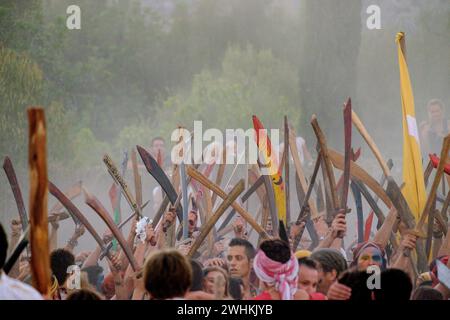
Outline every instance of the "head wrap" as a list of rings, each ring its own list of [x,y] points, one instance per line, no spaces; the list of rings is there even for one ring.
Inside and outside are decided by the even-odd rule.
[[[365,249],[372,247],[380,251],[382,259],[382,265],[381,267],[383,270],[386,269],[386,258],[384,249],[382,248],[376,243],[372,241],[367,241],[365,242],[359,243],[353,250],[353,260],[351,264],[351,267],[357,266],[359,257]]]
[[[438,274],[436,261],[438,260],[442,262],[445,265],[447,265],[448,261],[450,256],[448,255],[443,255],[445,256],[441,256],[432,261],[432,262],[430,265],[430,274],[432,282],[432,285],[433,287],[439,284]]]
[[[267,257],[263,250],[259,250],[254,259],[254,270],[258,278],[262,281],[274,286],[279,291],[282,300],[292,300],[293,296],[297,290],[297,286],[298,272],[299,268],[297,259],[292,254],[289,260],[285,263],[278,262]]]

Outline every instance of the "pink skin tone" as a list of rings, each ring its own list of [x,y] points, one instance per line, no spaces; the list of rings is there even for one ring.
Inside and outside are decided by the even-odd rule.
[[[222,277],[225,282],[225,279],[222,273],[218,271],[210,271],[206,276],[204,282],[204,286],[205,290],[207,293],[214,294],[215,292],[215,281],[216,277]],[[223,290],[225,289],[224,287]]]
[[[298,286],[299,289],[303,289],[304,290],[309,294],[315,293],[317,291],[317,287],[319,279],[319,274],[317,270],[307,267],[309,266],[301,265],[299,269]]]

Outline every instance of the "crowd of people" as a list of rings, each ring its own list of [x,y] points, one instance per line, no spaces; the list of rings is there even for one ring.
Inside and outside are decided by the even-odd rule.
[[[188,254],[193,242],[199,235],[203,222],[199,218],[199,209],[192,200],[188,216],[188,240],[177,241],[173,247],[167,245],[171,227],[177,224],[176,208],[170,207],[164,214],[159,228],[153,228],[152,224],[147,224],[144,237],[136,242],[136,220],[132,219],[127,240],[138,266],[137,271],[133,269],[124,251],[119,245],[106,256],[107,266],[101,262],[102,249],[100,245],[88,252],[77,251],[78,239],[86,233],[84,227],[79,225],[65,246],[60,248],[55,241],[59,226],[57,220],[51,220],[49,236],[51,252],[50,259],[52,285],[48,294],[42,295],[32,287],[32,274],[29,256],[25,250],[7,274],[3,269],[8,256],[19,241],[22,231],[20,220],[11,220],[9,240],[4,226],[0,226],[0,299],[99,300],[166,300],[170,299],[205,300],[448,300],[450,296],[448,269],[450,250],[449,242],[450,232],[445,233],[435,225],[433,234],[434,244],[427,270],[418,273],[414,253],[418,240],[418,234],[410,233],[394,207],[390,210],[372,238],[355,244],[350,253],[343,249],[343,241],[348,229],[345,212],[340,210],[329,225],[325,220],[323,213],[311,220],[320,238],[318,245],[313,248],[300,244],[300,248],[293,248],[294,240],[305,227],[305,222],[293,223],[288,226],[288,241],[280,239],[276,230],[271,230],[269,221],[267,230],[271,238],[251,242],[245,221],[239,214],[231,221],[230,238],[213,239],[213,246],[204,246],[193,255]],[[421,133],[430,146],[449,129],[442,119],[442,105],[437,99],[429,102],[429,122],[421,124]],[[167,163],[163,138],[155,138],[152,142],[152,154]],[[312,162],[303,139],[299,140],[303,161]],[[106,245],[114,238],[108,229],[103,235],[103,241]],[[159,203],[162,199],[161,190],[154,190],[154,196],[159,194]],[[437,265],[445,265],[440,270],[448,274],[439,274]]]
[[[450,299],[450,289],[438,279],[436,261],[448,265],[448,248],[443,248],[429,266],[429,271],[415,277],[408,257],[402,253],[407,249],[415,249],[416,236],[404,233],[398,249],[388,257],[382,237],[358,244],[353,250],[353,256],[350,262],[339,248],[342,238],[337,237],[339,233],[347,229],[342,214],[338,214],[318,247],[312,251],[301,249],[294,252],[290,244],[277,238],[262,241],[257,248],[246,239],[245,233],[241,231],[242,221],[239,217],[234,222],[234,236],[228,243],[216,242],[213,254],[205,252],[194,259],[186,257],[190,244],[181,244],[174,248],[164,248],[164,231],[155,232],[150,224],[146,228],[146,241],[137,243],[134,247],[134,254],[141,270],[133,271],[122,251],[107,256],[108,266],[106,270],[99,265],[100,246],[88,254],[76,252],[70,245],[52,250],[50,257],[53,285],[50,293],[43,297],[31,286],[30,265],[25,254],[7,276],[2,270],[0,278],[0,299],[41,299],[94,300],[98,299],[143,300],[152,299],[229,300],[389,300],[430,299],[437,300]],[[4,265],[7,255],[8,242],[5,230],[0,227],[0,268]],[[11,244],[17,243],[20,224],[15,220],[11,225],[12,229]],[[74,286],[76,273],[67,271],[76,264],[81,268],[79,287]],[[197,213],[192,210],[189,218],[192,233]],[[172,210],[163,217],[167,221],[172,221],[175,215]],[[111,240],[111,233],[105,232],[103,241]],[[133,239],[135,235],[133,226],[128,238]],[[295,237],[295,228],[291,228],[291,238]],[[367,271],[373,266],[377,267],[374,272]],[[380,277],[371,282],[370,276]],[[154,242],[155,236],[161,240]],[[82,232],[76,234],[81,237]]]

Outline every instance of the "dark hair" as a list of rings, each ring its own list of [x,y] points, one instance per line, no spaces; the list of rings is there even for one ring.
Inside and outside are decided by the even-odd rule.
[[[204,275],[202,268],[202,265],[198,261],[194,259],[190,259],[190,263],[192,270],[192,284],[190,290],[193,291],[198,291],[202,290],[203,283],[202,283]]]
[[[411,280],[408,274],[403,271],[399,269],[394,269],[393,268],[382,271],[380,276],[381,288],[377,290],[374,290],[375,300],[381,300],[406,301],[410,299],[411,293],[413,288]]]
[[[230,241],[229,246],[230,247],[239,246],[243,246],[245,249],[246,255],[248,259],[249,260],[253,259],[255,255],[256,254],[255,249],[251,243],[247,240],[240,238],[234,238]]]
[[[59,285],[63,285],[67,279],[68,275],[67,271],[69,266],[75,265],[75,258],[73,254],[69,251],[64,249],[57,249],[52,251],[50,255],[50,259],[51,269],[53,274],[57,280]]]
[[[158,137],[154,137],[151,142],[152,146],[154,142],[159,140],[165,142],[165,139],[160,136],[156,136]]]
[[[228,281],[229,291],[230,296],[235,300],[242,300],[243,298],[243,294],[241,288],[241,287],[243,284],[243,282],[241,278],[233,277],[229,277]]]
[[[6,234],[2,224],[0,224],[0,270],[3,269],[6,259],[8,246],[8,242]]]
[[[371,274],[364,271],[359,271],[355,269],[357,268],[353,268],[344,272],[339,278],[338,282],[347,286],[351,288],[351,296],[349,300],[358,301],[372,301],[372,294],[371,296],[372,291],[368,288],[367,283],[368,278]]]
[[[338,250],[329,248],[322,248],[324,249],[319,249],[313,252],[310,257],[313,260],[319,263],[321,267],[324,272],[330,272],[335,269],[337,276],[347,269],[347,263],[343,256]]]
[[[284,264],[284,263],[288,262],[291,256],[291,251],[289,246],[286,242],[279,239],[272,239],[263,241],[260,245],[260,249],[264,252],[266,256],[272,260],[279,262]]]
[[[412,300],[443,300],[443,296],[442,293],[435,289],[434,289],[430,286],[420,286],[413,292],[412,296]]]
[[[90,284],[96,287],[98,286],[99,281],[101,274],[102,276],[103,269],[101,266],[96,265],[92,266],[89,266],[82,269],[80,270],[87,273],[88,280]]]
[[[91,300],[102,300],[102,298],[95,292],[91,290],[87,289],[81,289],[72,292],[67,296],[66,300],[86,300],[84,301]]]
[[[311,269],[312,269],[316,270],[317,268],[316,262],[308,257],[298,258],[299,267],[303,265]]]
[[[158,251],[149,258],[144,267],[144,281],[146,290],[150,293],[153,299],[167,299],[177,297],[183,297],[192,285],[192,269],[188,259],[176,250],[170,249]]]

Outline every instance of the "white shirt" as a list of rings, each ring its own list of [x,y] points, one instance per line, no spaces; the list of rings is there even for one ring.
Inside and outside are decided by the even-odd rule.
[[[32,287],[24,283],[12,278],[8,277],[4,272],[0,271],[0,300],[43,300],[43,298],[39,292]]]

